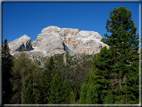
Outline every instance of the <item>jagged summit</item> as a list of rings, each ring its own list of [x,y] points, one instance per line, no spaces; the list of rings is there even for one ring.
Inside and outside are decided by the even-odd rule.
[[[32,49],[31,40],[32,39],[25,34],[24,35],[19,38],[14,40],[14,41],[9,42],[8,45],[10,49],[10,52],[12,55],[16,53],[17,52],[22,51],[20,50],[27,51],[31,49]]]
[[[9,46],[11,50],[11,53],[14,54],[15,52],[19,52],[22,49],[28,52],[29,53],[37,53],[41,56],[50,56],[54,54],[60,53],[64,53],[67,50],[73,51],[75,53],[84,53],[88,54],[97,53],[100,51],[99,47],[100,45],[109,47],[109,46],[100,41],[102,37],[101,36],[98,32],[81,30],[80,32],[78,29],[66,28],[60,28],[56,26],[49,26],[41,30],[41,33],[37,35],[37,39],[35,40],[31,43],[31,38],[29,37],[25,34],[19,38],[11,42],[9,42]]]

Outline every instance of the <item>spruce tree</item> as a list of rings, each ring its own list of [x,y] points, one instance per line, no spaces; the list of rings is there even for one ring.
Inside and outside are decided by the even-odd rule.
[[[104,100],[103,104],[113,104],[114,102],[114,97],[111,90],[109,88],[107,96],[104,98]]]
[[[111,67],[112,61],[112,52],[111,50],[106,48],[107,47],[103,47],[102,49],[101,47],[100,53],[98,53],[96,57],[93,60],[93,66],[92,70],[93,74],[90,76],[89,83],[94,85],[94,93],[96,96],[96,101],[93,102],[96,104],[101,104],[103,103],[103,99],[107,92],[108,87],[110,87],[110,84],[111,80],[110,82],[111,77],[110,77],[112,72],[111,71],[112,65]]]
[[[43,77],[41,81],[41,95],[40,96],[42,101],[40,102],[43,104],[47,104],[48,102],[48,98],[49,94],[48,96],[49,92],[49,89],[51,81],[51,71],[45,70],[43,74]]]
[[[61,75],[58,71],[53,78],[53,79],[50,86],[50,91],[48,101],[49,99],[49,104],[59,104],[63,103],[65,99],[63,99],[65,98],[61,96],[64,96],[63,93],[64,95],[63,84],[61,77]]]
[[[87,91],[86,104],[96,104],[99,100],[98,99],[98,95],[100,95],[96,92],[97,90],[96,91],[94,85],[94,84],[87,84]],[[93,91],[95,90],[95,92]]]
[[[70,104],[70,95],[71,97],[70,90],[71,92],[70,87],[67,81],[68,80],[64,80],[63,85],[63,89],[62,89],[64,93],[62,95],[63,99],[62,104]]]
[[[138,96],[136,96],[138,93],[138,82],[135,82],[135,85],[132,85],[131,82],[133,83],[133,79],[134,77],[137,81],[139,77],[138,74],[138,67],[139,66],[133,66],[133,63],[134,65],[138,64],[138,60],[139,58],[138,54],[139,36],[140,35],[136,34],[137,26],[136,28],[134,22],[131,17],[132,16],[132,12],[131,11],[126,9],[127,8],[123,6],[121,7],[112,9],[114,10],[110,12],[110,21],[108,18],[107,21],[106,26],[107,32],[111,33],[110,35],[106,34],[105,35],[106,38],[102,38],[104,39],[100,40],[109,45],[113,53],[112,55],[113,57],[113,64],[112,71],[115,76],[114,75],[115,84],[113,84],[113,87],[115,91],[115,103],[130,103],[130,100],[126,99],[128,97],[126,97],[124,101],[124,91],[125,89],[125,94],[128,93],[128,91],[130,88],[128,90],[128,85],[129,83],[129,87],[137,87],[136,92],[131,90],[132,91],[129,91],[129,97],[131,97],[135,96],[136,99],[133,99],[135,102],[137,98],[138,100]],[[137,74],[137,75],[130,75],[132,74]],[[135,62],[136,64],[134,64]],[[133,72],[132,70],[133,68]]]
[[[96,91],[94,85],[95,84],[84,83],[81,88],[80,96],[80,100],[79,103],[82,104],[97,104],[99,100],[98,98],[99,96],[97,95],[99,95]]]
[[[80,100],[79,103],[82,104],[86,104],[87,100],[86,102],[87,98],[87,85],[88,84],[84,83],[81,88],[80,96]]]
[[[35,95],[34,97],[33,91],[32,84],[31,80],[30,80],[26,89],[24,93],[23,100],[22,104],[35,104],[36,102]]]
[[[121,95],[122,100],[123,98],[123,103],[126,104],[139,104],[139,63],[137,62],[138,63],[133,63],[130,68],[129,71],[128,75],[127,73],[127,78],[125,83],[122,84]]]
[[[11,81],[10,80],[12,77],[11,73],[13,65],[13,57],[10,53],[9,51],[10,51],[8,46],[7,39],[5,39],[3,44],[2,45],[2,103],[5,104],[9,104],[10,102],[11,97],[12,89]]]
[[[45,69],[43,73],[43,77],[41,81],[41,97],[40,95],[41,100],[40,103],[45,104],[49,103],[48,99],[49,97],[49,91],[50,93],[49,89],[51,84],[51,82],[55,73],[54,71],[55,69],[55,64],[52,56],[49,58],[49,62],[45,64]]]

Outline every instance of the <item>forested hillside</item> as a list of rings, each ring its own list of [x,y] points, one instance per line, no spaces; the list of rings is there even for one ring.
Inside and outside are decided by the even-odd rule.
[[[9,49],[7,44],[7,40],[5,40],[2,46],[2,100],[3,104],[139,104],[139,55],[138,51],[139,47],[139,35],[135,33],[137,29],[135,26],[131,16],[132,15],[131,11],[122,6],[123,7],[115,8],[110,13],[110,19],[107,19],[106,28],[110,35],[106,34],[104,39],[100,40],[110,46],[109,48],[100,46],[100,52],[96,54],[89,55],[83,54],[79,54],[71,55],[69,50],[62,54],[56,54],[50,57],[42,58],[44,64],[44,68],[40,66],[41,62],[36,61],[32,61],[25,52],[22,52],[15,57],[9,54]]]

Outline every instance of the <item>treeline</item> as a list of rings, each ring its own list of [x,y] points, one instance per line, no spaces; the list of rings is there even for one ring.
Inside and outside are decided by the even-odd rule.
[[[73,56],[70,55],[68,50],[65,54],[58,54],[51,57],[46,60],[43,68],[38,67],[36,62],[31,61],[25,53],[23,52],[16,57],[11,56],[7,44],[7,40],[5,40],[2,46],[2,92],[3,104],[66,104],[139,104],[139,55],[138,51],[139,47],[139,36],[136,32],[137,28],[136,28],[132,19],[131,18],[131,11],[122,6],[123,7],[118,8],[114,8],[110,13],[110,21],[108,18],[106,25],[107,32],[111,32],[111,35],[105,34],[106,39],[105,37],[100,40],[110,46],[109,49],[100,46],[100,53],[93,55],[77,54]]]
[[[3,43],[3,49],[2,47],[3,53],[2,57],[3,59],[3,63],[7,62],[6,63],[5,65],[3,64],[3,72],[7,72],[2,75],[6,77],[6,76],[10,75],[9,78],[3,78],[3,84],[9,81],[3,90],[3,92],[9,92],[9,101],[7,95],[3,93],[3,103],[20,104],[76,104],[79,102],[80,94],[80,88],[83,82],[83,78],[84,78],[86,72],[91,69],[93,61],[92,59],[93,55],[84,55],[86,54],[70,56],[69,51],[63,54],[57,54],[46,59],[44,66],[44,68],[40,68],[39,66],[40,64],[35,61],[34,62],[30,59],[29,59],[27,54],[23,52],[21,52],[14,57],[10,55],[8,46],[7,45],[7,40]],[[64,60],[64,59],[64,55],[66,58],[66,64]],[[5,68],[8,70],[4,70]]]

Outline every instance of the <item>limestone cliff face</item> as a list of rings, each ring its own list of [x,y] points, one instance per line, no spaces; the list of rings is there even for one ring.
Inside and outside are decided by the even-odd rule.
[[[27,51],[32,49],[31,40],[32,39],[25,34],[19,38],[14,40],[14,41],[9,42],[8,45],[10,49],[10,53],[13,54],[15,54],[17,52],[22,51],[20,50]]]
[[[79,31],[78,29],[66,28],[60,28],[56,26],[50,26],[43,29],[42,29],[40,34],[38,34],[37,39],[31,43],[31,38],[26,35],[24,35],[21,37],[9,43],[8,43],[11,50],[11,53],[18,52],[22,50],[24,50],[28,52],[28,53],[35,54],[35,53],[39,55],[40,56],[50,56],[54,54],[60,53],[64,53],[68,48],[73,53],[84,53],[88,54],[97,53],[100,51],[99,46],[102,45],[103,47],[106,46],[109,48],[110,47],[102,42],[101,41],[101,36],[98,32],[90,31]]]
[[[76,36],[75,36],[68,34],[65,38],[64,40],[66,45],[68,46],[68,48],[78,53],[83,53],[92,54],[94,51],[94,53],[98,53],[100,51],[99,46],[102,45],[103,47],[106,46],[108,47],[109,46],[100,41],[102,37],[101,37],[99,33],[91,31],[81,31],[77,33]]]
[[[62,45],[61,45],[62,43],[70,49],[70,50],[75,52],[76,53],[84,53],[88,54],[97,53],[100,51],[99,47],[100,45],[109,47],[109,46],[100,41],[102,37],[101,36],[98,32],[90,31],[79,31],[78,29],[64,28],[60,28],[56,26],[50,26],[45,28],[40,32],[42,33],[38,35],[36,40],[32,42],[32,46],[38,48],[40,47],[40,50],[43,47],[48,46],[45,50],[49,53],[51,52],[49,46],[50,44],[54,44],[55,45],[50,47],[52,47],[52,54],[61,53],[64,51]],[[43,43],[44,45],[44,46],[42,45]],[[55,35],[57,36],[54,36]]]

